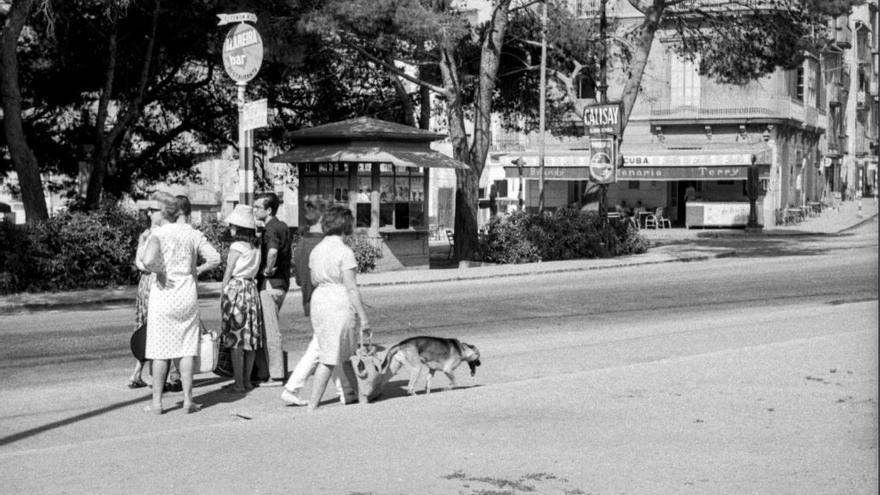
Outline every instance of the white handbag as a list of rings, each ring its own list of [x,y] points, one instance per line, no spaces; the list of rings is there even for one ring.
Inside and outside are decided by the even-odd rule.
[[[194,373],[210,373],[214,371],[218,364],[220,340],[220,336],[218,332],[207,329],[204,325],[200,325],[201,329],[199,343],[199,353],[194,362]]]

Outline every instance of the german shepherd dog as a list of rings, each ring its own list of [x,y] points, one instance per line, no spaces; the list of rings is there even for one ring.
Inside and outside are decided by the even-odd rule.
[[[447,390],[454,388],[455,382],[453,371],[463,362],[467,362],[471,372],[471,377],[475,375],[476,367],[481,365],[479,352],[476,347],[462,342],[457,339],[425,336],[419,336],[406,339],[391,347],[384,357],[381,368],[381,381],[377,384],[378,388],[405,365],[410,369],[411,374],[407,390],[411,396],[415,393],[414,388],[423,366],[427,367],[429,372],[426,382],[426,394],[431,392],[431,380],[434,374],[438,370],[442,371],[449,379]]]

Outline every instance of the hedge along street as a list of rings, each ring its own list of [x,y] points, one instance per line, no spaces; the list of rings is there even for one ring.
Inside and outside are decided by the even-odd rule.
[[[877,222],[877,205],[867,200],[862,202],[861,217],[856,202],[843,202],[840,211],[827,210],[820,216],[791,227],[768,230],[761,234],[749,235],[740,230],[707,230],[664,229],[646,232],[654,243],[660,242],[665,244],[650,249],[646,254],[616,258],[573,260],[509,265],[477,264],[470,268],[434,270],[414,270],[359,274],[358,281],[361,285],[390,285],[515,276],[566,271],[579,271],[681,261],[694,261],[736,255],[736,249],[713,247],[704,240],[720,237],[735,239],[747,246],[764,240],[776,244],[785,238],[796,250],[803,235],[834,235],[870,222]],[[131,303],[135,299],[136,286],[127,286],[119,288],[80,290],[65,292],[23,293],[0,297],[0,314],[96,304]],[[219,282],[200,282],[199,289],[201,298],[219,297]],[[293,291],[297,291],[295,284],[291,284]]]

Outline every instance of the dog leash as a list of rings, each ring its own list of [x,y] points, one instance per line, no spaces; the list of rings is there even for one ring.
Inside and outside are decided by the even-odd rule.
[[[384,311],[362,301],[362,305],[376,312],[377,312],[393,321],[403,324],[413,331],[418,330],[411,322],[401,320]]]

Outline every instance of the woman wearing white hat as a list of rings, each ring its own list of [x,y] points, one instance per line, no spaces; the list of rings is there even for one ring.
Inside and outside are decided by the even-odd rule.
[[[223,280],[221,299],[221,329],[225,346],[230,348],[233,368],[234,383],[230,390],[237,393],[245,393],[253,388],[250,381],[256,350],[260,349],[264,332],[261,302],[255,279],[260,265],[261,257],[259,245],[256,238],[256,225],[252,207],[238,204],[225,221],[229,226],[228,234],[232,241],[230,248]]]

